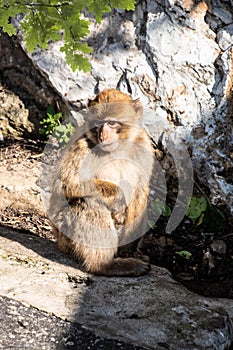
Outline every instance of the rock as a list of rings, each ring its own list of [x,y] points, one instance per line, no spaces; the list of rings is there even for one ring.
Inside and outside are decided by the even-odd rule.
[[[223,204],[229,211],[233,208],[232,159],[232,54],[233,50],[231,44],[233,15],[231,2],[201,2],[152,0],[139,2],[135,12],[115,11],[105,17],[101,25],[92,22],[90,35],[87,40],[94,50],[90,60],[92,67],[90,73],[77,72],[73,73],[65,63],[63,54],[59,50],[61,43],[51,44],[49,50],[44,51],[38,50],[28,57],[16,40],[2,34],[0,49],[0,66],[1,80],[4,85],[3,97],[18,107],[13,111],[9,102],[5,107],[1,104],[1,114],[6,116],[4,123],[7,134],[17,137],[11,128],[9,113],[16,114],[19,125],[18,135],[23,136],[26,131],[31,135],[38,131],[39,121],[49,104],[58,104],[66,116],[73,115],[79,120],[78,110],[86,106],[88,99],[104,88],[115,87],[132,94],[134,98],[140,98],[145,108],[144,123],[156,142],[161,142],[164,149],[169,151],[177,161],[176,166],[188,164],[187,147],[191,148],[193,168],[201,183],[209,187],[213,204]],[[98,335],[118,339],[152,349],[214,349],[223,350],[233,345],[233,300],[209,299],[194,294],[172,279],[166,269],[154,267],[149,275],[138,278],[115,278],[97,277],[86,274],[72,258],[59,253],[53,241],[27,233],[12,230],[2,227],[0,241],[0,294],[14,299],[55,315],[63,320],[82,323],[85,328],[95,331]],[[1,189],[2,199],[18,204],[23,186],[23,202],[40,206],[37,185],[27,182],[27,168],[21,172],[4,168],[5,180]],[[212,245],[213,254],[220,254],[225,249],[222,241]],[[20,189],[18,185],[19,178],[23,180]],[[39,169],[35,168],[35,180]],[[22,97],[17,98],[10,91]]]
[[[2,134],[3,138],[10,135],[14,138],[22,137],[26,134],[30,133],[33,129],[33,124],[29,120],[29,113],[22,102],[17,95],[0,85],[0,133]]]
[[[30,56],[33,63],[61,96],[69,110],[66,115],[74,115],[79,122],[78,109],[86,106],[88,99],[104,88],[115,87],[132,94],[134,98],[140,98],[145,108],[144,117],[145,125],[156,142],[160,141],[165,150],[169,151],[169,140],[172,134],[172,149],[182,146],[186,155],[188,147],[192,154],[193,170],[197,176],[199,182],[210,189],[212,204],[224,206],[232,215],[233,199],[231,195],[233,189],[232,178],[232,156],[231,152],[232,132],[231,104],[232,84],[232,29],[233,15],[231,6],[227,1],[216,4],[213,0],[209,3],[202,1],[194,5],[190,2],[182,1],[161,1],[138,2],[135,12],[114,11],[110,14],[105,16],[101,24],[97,24],[91,19],[91,32],[86,41],[94,48],[89,60],[92,67],[90,73],[77,72],[73,73],[65,63],[64,56],[59,50],[61,43],[52,43],[47,51],[38,50]],[[170,155],[176,158],[176,153]],[[186,176],[190,177],[189,171]]]
[[[217,40],[218,44],[223,51],[224,51],[230,48],[233,44],[233,25],[231,24],[225,27],[220,29],[217,33]]]
[[[0,131],[6,136],[13,138],[20,138],[25,137],[34,139],[38,139],[38,131],[40,126],[40,122],[46,115],[46,111],[49,105],[59,106],[62,111],[67,110],[64,102],[61,97],[54,89],[46,78],[36,68],[23,49],[20,45],[16,37],[10,37],[0,30],[0,75],[1,91],[0,95],[1,101],[0,111],[1,125]]]
[[[4,210],[8,206],[12,205],[16,208],[25,209],[33,208],[37,210],[41,213],[44,212],[41,204],[40,193],[40,188],[38,184],[38,180],[40,173],[40,164],[37,159],[27,155],[20,159],[17,158],[17,153],[14,147],[11,150],[10,146],[8,149],[0,148],[0,154],[1,158],[0,179],[1,186],[0,187],[0,195],[1,199],[0,206],[0,210]],[[6,159],[6,153],[9,158],[10,159]],[[15,145],[17,143],[14,141]],[[20,151],[19,156],[20,158]]]
[[[35,308],[24,305],[15,300],[0,296],[0,320],[1,318],[0,329],[2,335],[0,339],[0,347],[6,349],[12,348],[13,343],[14,348],[35,350],[40,349],[44,350],[87,349],[93,350],[98,348],[116,350],[143,350],[143,348],[124,343],[117,340],[101,338],[78,323],[73,324],[69,322],[62,320],[54,315],[50,315]]]
[[[157,267],[153,267],[149,275],[137,278],[98,277],[86,274],[73,259],[58,252],[54,242],[28,233],[23,233],[2,228],[0,242],[0,294],[21,302],[25,305],[30,305],[66,320],[77,322],[101,337],[117,339],[121,341],[152,349],[162,349],[166,345],[170,349],[179,349],[183,350],[192,349],[227,349],[233,342],[233,301],[221,299],[208,299],[194,294],[173,280],[167,270]]]
[[[226,243],[222,240],[215,240],[210,246],[213,251],[214,252],[218,254],[226,254],[226,248],[227,250]]]

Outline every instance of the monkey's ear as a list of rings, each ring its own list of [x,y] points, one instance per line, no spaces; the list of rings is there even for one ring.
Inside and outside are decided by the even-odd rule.
[[[139,99],[135,99],[137,100],[133,100],[133,106],[139,120],[140,119],[142,118],[143,108],[141,103]]]

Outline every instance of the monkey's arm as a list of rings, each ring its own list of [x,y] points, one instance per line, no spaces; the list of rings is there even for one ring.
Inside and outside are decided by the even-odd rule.
[[[68,183],[65,187],[64,185],[65,194],[68,200],[71,200],[77,198],[82,198],[93,205],[98,206],[104,206],[111,212],[115,214],[116,213],[124,211],[126,207],[125,198],[122,190],[114,183],[97,179],[91,179],[80,183],[75,186],[72,184],[71,188]]]

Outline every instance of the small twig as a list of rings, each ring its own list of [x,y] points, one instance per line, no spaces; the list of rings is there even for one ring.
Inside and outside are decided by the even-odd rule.
[[[73,3],[68,1],[63,3],[57,4],[53,4],[55,5],[49,4],[37,3],[33,2],[29,3],[30,2],[23,4],[27,7],[44,7],[57,8],[57,9],[61,7],[72,5],[72,4]],[[15,5],[19,5],[22,6],[22,3],[18,1],[17,2],[16,0]]]
[[[30,158],[34,158],[32,159],[37,158],[38,158],[42,156],[43,156],[43,152],[39,153],[41,154],[31,155]]]

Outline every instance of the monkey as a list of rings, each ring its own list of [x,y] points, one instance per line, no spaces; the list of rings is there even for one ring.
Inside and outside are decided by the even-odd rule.
[[[85,118],[85,126],[84,131],[76,130],[57,166],[55,173],[48,211],[59,250],[63,252],[73,254],[76,259],[82,262],[84,268],[87,272],[98,275],[115,276],[140,276],[148,273],[150,269],[150,262],[134,257],[118,257],[119,247],[128,245],[141,237],[147,231],[147,205],[149,193],[149,186],[154,160],[154,152],[151,140],[147,132],[142,126],[142,118],[143,108],[139,99],[133,100],[131,96],[116,89],[106,89],[98,94],[94,99],[89,101]]]

